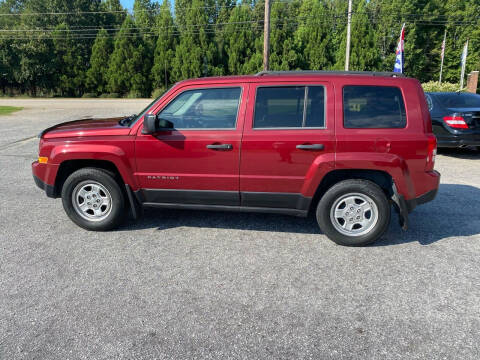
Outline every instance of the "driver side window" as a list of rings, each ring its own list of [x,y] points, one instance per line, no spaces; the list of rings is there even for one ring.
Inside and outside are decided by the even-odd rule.
[[[167,120],[173,123],[175,129],[235,129],[241,93],[241,87],[236,88],[213,88],[189,90],[183,92],[179,95],[164,108],[159,115],[159,118]]]

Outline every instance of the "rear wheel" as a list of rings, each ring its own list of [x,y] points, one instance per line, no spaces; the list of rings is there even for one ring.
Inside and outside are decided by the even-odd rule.
[[[118,226],[123,219],[125,203],[125,197],[119,185],[111,173],[102,169],[94,168],[83,168],[72,173],[66,180],[62,189],[62,202],[65,210],[70,219],[82,228],[89,230],[103,231],[112,229]]]
[[[338,244],[349,246],[362,246],[373,242],[383,235],[387,229],[390,221],[391,207],[385,194],[379,186],[372,182],[367,180],[354,180],[352,179],[339,182],[330,188],[321,199],[317,207],[316,215],[318,223],[323,232],[332,240]]]

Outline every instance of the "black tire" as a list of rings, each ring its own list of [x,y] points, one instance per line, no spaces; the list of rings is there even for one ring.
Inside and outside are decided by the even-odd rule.
[[[328,237],[339,245],[350,246],[364,246],[375,241],[383,235],[389,226],[391,213],[391,206],[385,194],[379,186],[372,182],[367,180],[352,179],[339,182],[331,187],[322,197],[317,206],[316,215],[317,221],[321,229]],[[334,223],[331,215],[332,207],[337,204],[343,205],[341,199],[348,194],[360,194],[369,197],[375,203],[378,214],[376,222],[372,220],[371,228],[367,227],[363,230],[368,232],[363,234],[347,235],[339,231]],[[362,215],[367,218],[368,212]],[[372,216],[372,211],[369,215]]]
[[[72,221],[79,226],[85,229],[95,231],[104,231],[113,229],[119,226],[124,217],[125,209],[125,196],[119,184],[115,179],[113,174],[105,170],[97,168],[82,168],[72,173],[66,180],[62,188],[61,194],[64,210]],[[83,184],[88,184],[89,181],[99,184],[105,188],[108,192],[110,197],[109,210],[105,217],[98,220],[90,220],[82,217],[76,209],[73,200],[73,193],[77,187]]]

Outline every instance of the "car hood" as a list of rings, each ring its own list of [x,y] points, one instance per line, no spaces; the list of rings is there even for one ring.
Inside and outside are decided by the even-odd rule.
[[[115,117],[113,118],[95,119],[93,118],[70,121],[58,124],[48,128],[41,132],[40,137],[48,138],[69,137],[100,136],[126,135],[130,132],[130,128],[119,124],[119,122],[123,117]]]

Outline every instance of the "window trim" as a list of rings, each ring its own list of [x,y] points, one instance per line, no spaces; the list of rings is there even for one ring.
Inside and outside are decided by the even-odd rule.
[[[240,84],[237,86],[203,87],[188,88],[183,90],[178,93],[159,110],[155,115],[159,116],[161,112],[181,95],[187,91],[204,90],[215,89],[213,90],[224,89],[240,89],[238,104],[234,127],[228,128],[177,128],[175,127],[171,130],[194,131],[215,131],[219,130],[224,131],[236,131],[238,126],[238,120],[243,97],[244,89],[244,84]]]
[[[255,90],[255,95],[253,103],[253,108],[251,128],[253,130],[323,130],[327,129],[327,87],[322,84],[314,84],[296,83],[294,84],[285,84],[263,85],[258,85]],[[303,126],[306,122],[306,117],[307,101],[305,101],[308,95],[308,87],[323,87],[324,91],[324,127],[303,127],[305,126],[297,127],[255,127],[255,117],[256,101],[258,93],[258,88],[284,88],[286,87],[305,87],[304,100],[304,104],[302,124]]]
[[[350,130],[369,130],[373,129],[386,130],[395,130],[406,129],[408,125],[407,110],[405,99],[402,88],[398,86],[386,85],[375,85],[353,84],[345,84],[342,88],[342,125],[343,129]],[[345,96],[344,92],[346,87],[362,87],[393,88],[398,89],[402,98],[405,115],[405,121],[404,126],[400,127],[345,127]]]

